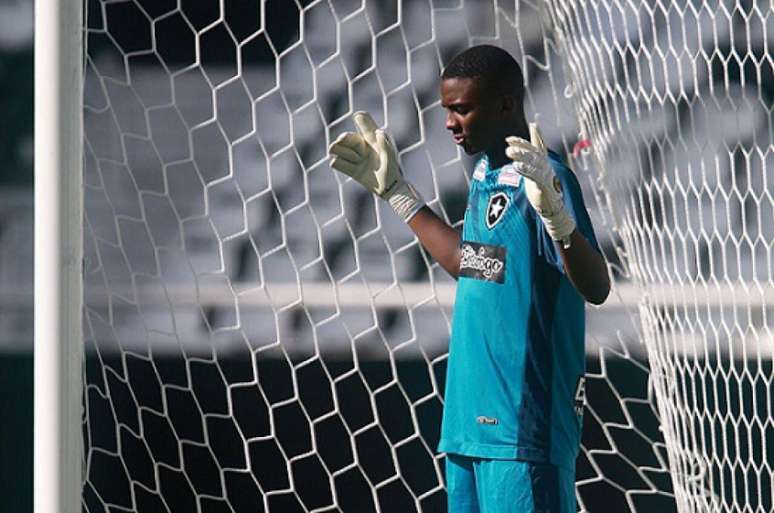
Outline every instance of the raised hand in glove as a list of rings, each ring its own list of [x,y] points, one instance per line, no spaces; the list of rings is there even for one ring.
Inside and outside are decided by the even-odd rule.
[[[347,132],[339,136],[329,147],[330,167],[353,178],[370,192],[386,200],[404,222],[408,222],[420,209],[425,204],[418,192],[404,178],[401,172],[397,152],[383,130],[379,129],[371,116],[367,112],[359,111],[353,115],[353,120],[358,132]]]
[[[518,137],[512,136],[506,138],[507,147],[506,154],[513,162],[514,169],[523,176],[526,195],[531,205],[541,217],[546,230],[553,240],[562,241],[565,248],[569,246],[570,236],[575,229],[576,224],[565,208],[562,198],[561,186],[547,157],[547,151],[541,135],[536,124],[530,123],[530,142]]]

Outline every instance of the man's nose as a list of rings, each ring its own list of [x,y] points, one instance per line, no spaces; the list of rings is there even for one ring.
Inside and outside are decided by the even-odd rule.
[[[447,130],[455,131],[459,126],[458,122],[453,114],[454,113],[448,112],[446,118],[445,126]]]

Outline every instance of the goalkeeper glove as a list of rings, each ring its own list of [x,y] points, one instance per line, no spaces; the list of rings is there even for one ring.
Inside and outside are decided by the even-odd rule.
[[[547,231],[553,240],[562,242],[565,249],[570,246],[570,236],[576,226],[575,222],[566,209],[562,200],[561,186],[547,158],[547,151],[541,135],[535,123],[529,123],[531,143],[519,137],[511,136],[506,138],[507,147],[506,154],[513,162],[515,170],[523,176],[526,195],[531,205],[540,216]]]
[[[356,180],[367,190],[387,201],[392,208],[404,222],[408,222],[425,204],[417,190],[405,180],[400,169],[397,151],[382,129],[378,129],[372,117],[367,112],[359,111],[352,116],[358,133],[348,132],[340,135],[329,147],[330,166]]]

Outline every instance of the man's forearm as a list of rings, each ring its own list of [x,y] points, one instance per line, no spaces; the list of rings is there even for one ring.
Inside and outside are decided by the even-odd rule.
[[[460,238],[459,233],[438,216],[429,208],[425,206],[408,222],[408,226],[414,231],[423,246],[440,265],[453,277],[457,280],[460,258]]]
[[[607,267],[604,259],[600,253],[594,249],[585,237],[576,229],[571,233],[571,243],[569,248],[564,249],[561,243],[557,243],[563,262],[566,274],[577,290],[588,302],[598,305],[604,302],[610,292],[610,284]]]

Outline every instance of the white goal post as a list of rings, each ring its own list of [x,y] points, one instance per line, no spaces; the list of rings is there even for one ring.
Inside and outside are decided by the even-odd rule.
[[[35,121],[34,126],[35,158],[34,309],[34,512],[39,513],[77,513],[81,511],[82,451],[82,401],[83,337],[81,322],[83,288],[82,257],[83,251],[82,132],[82,0],[35,0]]]

